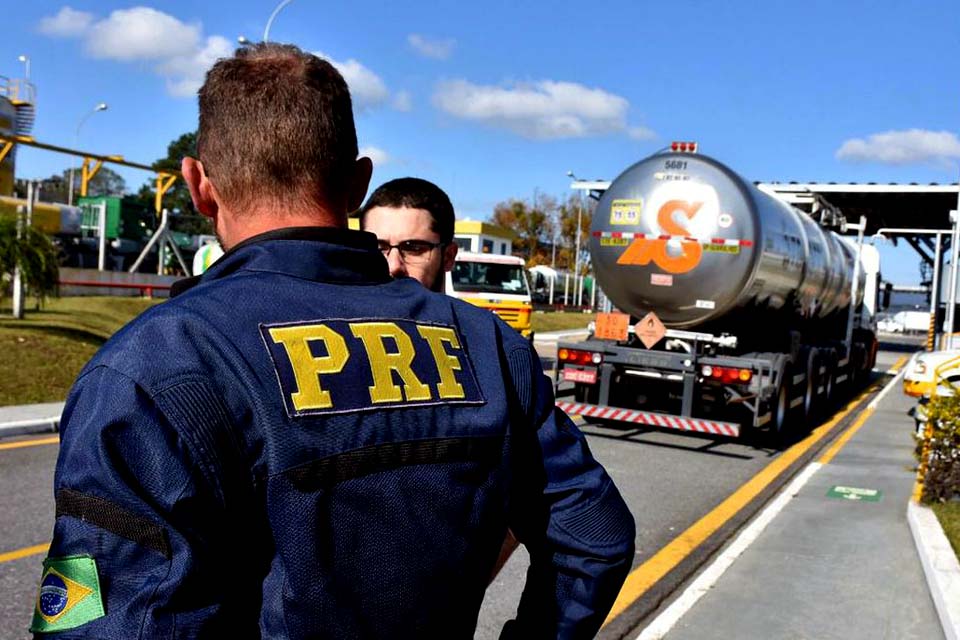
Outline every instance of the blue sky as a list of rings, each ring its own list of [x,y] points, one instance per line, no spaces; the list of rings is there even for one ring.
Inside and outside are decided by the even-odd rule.
[[[955,182],[960,161],[960,7],[952,0],[913,3],[889,1],[727,2],[507,2],[340,3],[327,0],[293,0],[272,23],[271,40],[290,42],[330,58],[345,74],[354,95],[360,144],[375,158],[374,185],[398,176],[417,175],[433,180],[449,191],[460,216],[487,219],[497,201],[541,193],[564,196],[570,169],[582,178],[611,178],[637,160],[678,139],[698,140],[702,149],[753,181]],[[195,89],[209,63],[234,49],[238,34],[258,41],[275,0],[129,2],[72,0],[68,3],[45,1],[3,4],[4,37],[0,43],[0,75],[19,77],[26,71],[16,57],[27,54],[38,93],[37,139],[70,146],[80,119],[101,101],[110,108],[88,119],[81,130],[80,147],[147,163],[163,155],[169,141],[196,126]],[[66,157],[24,148],[17,163],[19,177],[44,177],[69,165]],[[918,259],[909,250],[884,251],[892,256],[883,270],[895,282],[916,282]],[[148,177],[143,172],[120,171],[134,190]]]

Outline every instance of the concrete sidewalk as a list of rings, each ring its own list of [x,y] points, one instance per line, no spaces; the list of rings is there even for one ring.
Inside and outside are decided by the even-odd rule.
[[[0,407],[0,438],[12,436],[54,432],[58,429],[60,418],[65,402],[54,402],[28,405]]]
[[[898,381],[874,412],[832,460],[809,466],[781,496],[770,504],[772,519],[738,557],[736,540],[730,546],[729,567],[723,572],[724,556],[717,558],[714,582],[694,583],[654,620],[639,637],[678,640],[713,638],[919,639],[928,640],[954,636],[940,624],[928,584],[908,522],[907,511],[914,485],[913,422],[906,414],[912,403],[901,393]],[[778,502],[785,506],[773,516]],[[713,565],[700,574],[710,574]]]

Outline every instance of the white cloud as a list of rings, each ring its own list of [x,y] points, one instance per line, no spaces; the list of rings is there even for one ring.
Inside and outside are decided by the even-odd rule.
[[[932,131],[920,129],[911,129],[900,131],[891,131],[870,135],[867,139],[855,138],[845,141],[835,154],[838,159],[859,162],[876,162],[885,164],[900,165],[931,162],[942,162],[949,158],[960,158],[960,141],[954,133],[947,131]]]
[[[402,112],[409,112],[412,108],[412,97],[409,91],[400,91],[395,94],[392,104],[393,108]]]
[[[345,61],[339,61],[321,52],[314,52],[314,54],[330,62],[341,74],[348,85],[355,108],[361,110],[380,105],[387,101],[389,97],[389,91],[381,78],[374,72],[355,59],[350,58]]]
[[[218,59],[231,56],[234,50],[234,45],[228,40],[220,36],[209,36],[202,48],[197,49],[186,55],[170,58],[157,68],[167,79],[167,89],[173,95],[179,97],[191,97],[195,95],[202,85],[207,71]]]
[[[63,6],[56,15],[42,18],[39,23],[38,29],[41,34],[56,37],[75,37],[83,35],[92,23],[94,16],[86,12],[75,10],[68,6]]]
[[[359,149],[358,155],[362,157],[369,157],[372,161],[375,167],[380,167],[388,163],[391,159],[389,154],[385,150],[372,146],[364,146]]]
[[[191,53],[199,47],[201,29],[199,25],[187,25],[172,16],[148,7],[135,7],[131,9],[113,11],[109,17],[94,24],[87,34],[85,45],[87,52],[94,57],[126,62],[140,60],[157,60],[161,61]]]
[[[442,60],[449,58],[455,45],[455,39],[448,39],[432,40],[418,34],[409,34],[407,38],[407,42],[416,52],[424,57]]]
[[[646,127],[637,126],[627,128],[627,136],[634,140],[643,141],[651,140],[656,138],[656,133],[652,130]]]
[[[533,83],[517,83],[508,87],[475,85],[465,80],[454,80],[440,83],[433,97],[434,105],[452,116],[510,130],[522,136],[533,139],[577,138],[617,133],[623,133],[635,139],[649,139],[655,133],[642,127],[630,127],[627,122],[628,100],[597,88],[591,88],[575,83],[545,80]]]
[[[230,56],[235,46],[226,38],[216,35],[203,38],[201,24],[187,24],[170,15],[149,7],[142,6],[113,11],[108,17],[97,20],[92,14],[78,12],[65,5],[56,15],[41,19],[39,28],[42,33],[55,37],[82,36],[84,50],[90,57],[127,63],[138,62],[153,63],[152,69],[164,79],[169,93],[178,97],[193,96],[202,84],[206,72],[218,58]]]

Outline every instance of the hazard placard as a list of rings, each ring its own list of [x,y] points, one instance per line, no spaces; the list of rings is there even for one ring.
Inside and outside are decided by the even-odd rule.
[[[601,339],[620,341],[624,341],[628,338],[629,320],[629,315],[622,313],[599,313],[596,318],[594,334],[596,338]]]
[[[650,349],[664,337],[666,333],[666,328],[654,312],[650,312],[635,325],[635,332],[646,348]]]

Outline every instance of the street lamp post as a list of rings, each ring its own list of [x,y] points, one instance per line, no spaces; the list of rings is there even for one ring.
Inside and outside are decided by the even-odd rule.
[[[274,20],[281,10],[292,2],[294,0],[282,0],[274,9],[269,18],[266,24],[263,36],[263,42],[265,43],[269,41],[269,34],[270,28]]]
[[[82,117],[77,126],[73,142],[73,147],[76,148],[79,143],[80,130],[84,123],[93,115],[98,112],[107,110],[109,106],[105,103],[98,103],[94,109]],[[71,162],[68,191],[68,205],[73,206],[73,200],[75,173],[74,162]]]
[[[582,282],[579,280],[580,276],[580,245],[581,231],[582,209],[582,194],[578,192],[578,209],[577,226],[575,242],[575,277],[578,284],[577,295],[576,297],[578,306],[582,306]],[[572,170],[567,172],[567,176],[575,180],[579,181]]]
[[[23,54],[18,56],[18,61],[25,64],[25,80],[29,83],[30,77],[30,59],[27,55]]]
[[[277,4],[269,17],[264,29],[262,42],[267,43],[269,40],[269,33],[273,22],[282,9],[291,3],[294,0],[283,0]],[[238,44],[242,46],[252,45],[254,43],[243,35],[238,35],[237,40]]]

